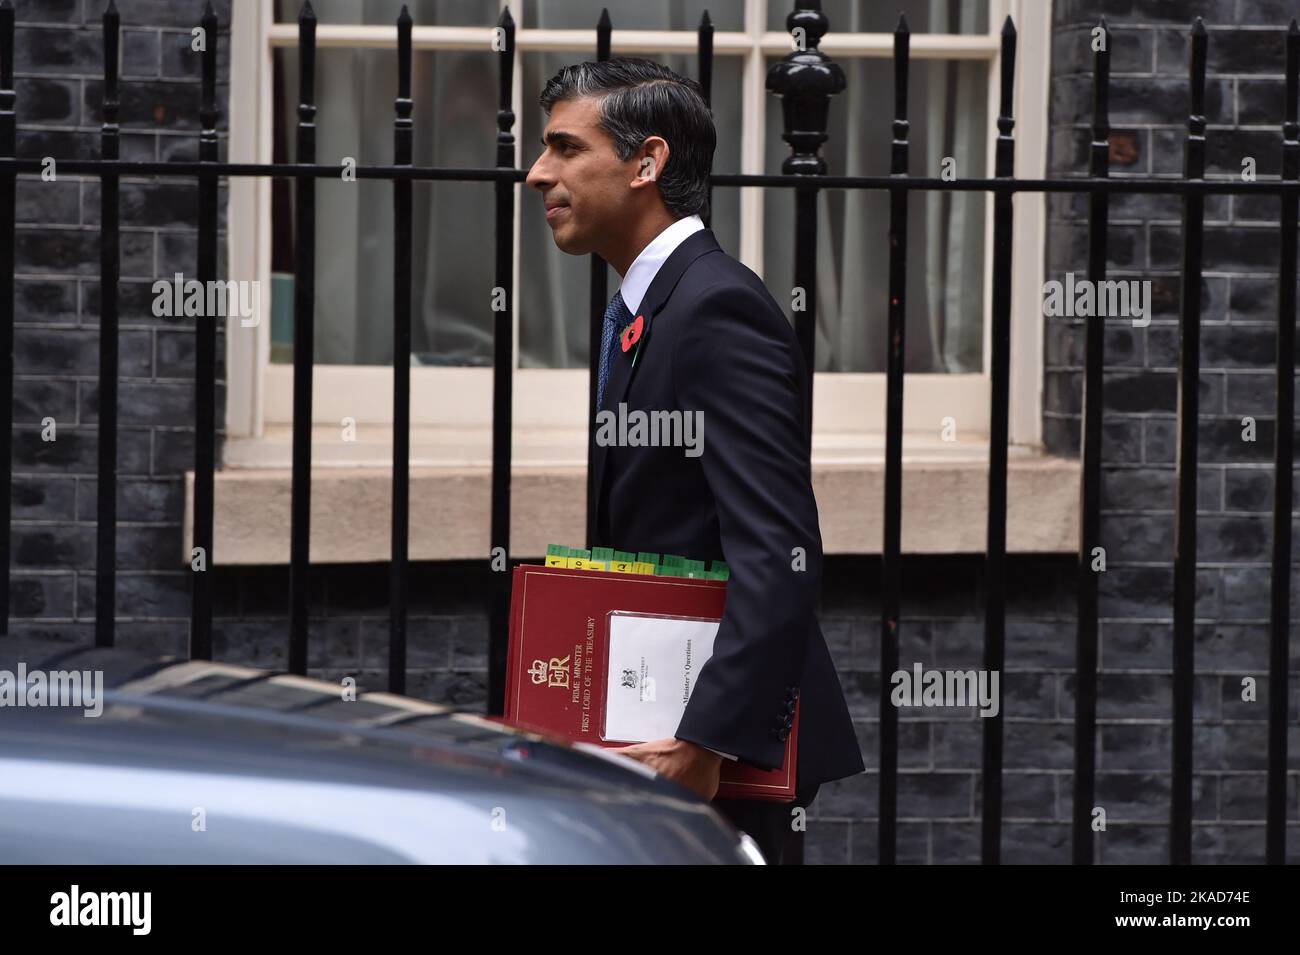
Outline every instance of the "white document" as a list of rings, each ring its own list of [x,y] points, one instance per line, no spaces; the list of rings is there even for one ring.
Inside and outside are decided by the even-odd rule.
[[[606,714],[603,738],[608,741],[641,742],[672,737],[678,727],[699,670],[711,656],[720,621],[677,618],[642,614],[615,612],[610,615],[609,652],[606,693]]]

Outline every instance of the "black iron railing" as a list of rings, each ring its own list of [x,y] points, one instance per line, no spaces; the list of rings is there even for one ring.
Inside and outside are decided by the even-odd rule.
[[[1013,165],[1015,30],[1009,17],[1002,30],[994,178],[949,180],[908,175],[909,29],[900,17],[894,45],[895,106],[890,173],[887,177],[829,176],[819,148],[826,139],[828,98],[844,88],[843,74],[817,47],[829,24],[817,0],[797,0],[786,26],[802,31],[803,44],[770,69],[767,89],[783,99],[785,139],[792,149],[780,175],[713,174],[711,187],[793,188],[796,196],[795,284],[805,289],[807,307],[793,318],[807,368],[813,369],[817,193],[823,189],[883,190],[890,196],[886,429],[881,659],[882,688],[899,665],[906,230],[909,195],[919,191],[980,191],[993,195],[992,342],[984,667],[1001,672],[1005,647],[1007,469],[1013,204],[1017,192],[1088,193],[1088,278],[1099,283],[1106,275],[1109,195],[1116,193],[1177,194],[1183,201],[1174,611],[1171,863],[1188,863],[1191,853],[1198,352],[1204,199],[1207,194],[1274,195],[1281,203],[1269,695],[1267,861],[1284,862],[1289,605],[1297,204],[1300,195],[1300,124],[1297,120],[1300,33],[1294,20],[1287,31],[1282,176],[1276,180],[1205,179],[1204,104],[1207,34],[1199,18],[1191,30],[1188,127],[1183,178],[1108,178],[1109,41],[1095,53],[1093,134],[1089,175],[1062,179],[1015,179]],[[294,388],[288,669],[302,674],[307,668],[316,179],[340,177],[344,166],[316,163],[314,86],[316,18],[308,2],[299,19],[300,97],[296,164],[218,162],[216,91],[217,19],[209,4],[200,21],[206,32],[198,162],[127,162],[118,158],[118,15],[111,1],[103,17],[105,66],[101,160],[58,160],[60,171],[100,177],[102,206],[96,644],[114,644],[119,224],[119,179],[125,175],[189,178],[198,182],[198,279],[217,278],[218,183],[222,176],[263,176],[295,179]],[[495,283],[506,291],[506,308],[495,313],[490,553],[509,558],[510,514],[514,188],[527,174],[515,167],[511,84],[515,50],[514,23],[508,9],[501,16],[497,167],[478,169],[420,167],[412,164],[411,19],[404,8],[396,24],[398,57],[392,165],[355,166],[355,177],[392,181],[394,202],[394,420],[389,685],[399,693],[405,686],[409,491],[409,422],[413,180],[495,182]],[[1103,317],[1087,321],[1083,401],[1072,859],[1092,863],[1097,691],[1098,584],[1091,557],[1100,540]],[[204,549],[205,569],[192,574],[191,656],[211,657],[215,415],[216,325],[198,322],[193,546]],[[40,158],[15,158],[14,12],[11,0],[0,0],[0,378],[0,401],[12,420],[15,210],[16,176],[41,171]],[[895,862],[899,741],[897,710],[881,691],[879,861]],[[990,864],[1001,858],[1002,711],[983,722],[982,857]],[[489,708],[501,712],[510,575],[495,574],[491,600]],[[7,628],[12,436],[7,430],[0,444],[5,519],[0,524],[0,618]],[[597,342],[606,298],[606,263],[593,256],[591,276],[591,336]],[[706,12],[698,29],[700,82],[710,97],[713,28]],[[603,12],[596,29],[598,59],[611,56],[611,19]],[[592,348],[590,405],[594,435],[596,348]],[[593,530],[595,488],[588,483],[588,527]]]

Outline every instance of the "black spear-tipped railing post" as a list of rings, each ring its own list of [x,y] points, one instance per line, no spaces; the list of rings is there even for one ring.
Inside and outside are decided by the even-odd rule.
[[[889,677],[898,670],[898,619],[901,615],[902,591],[902,401],[907,311],[907,191],[902,187],[889,191],[889,334],[885,372],[885,477],[884,548],[880,568],[880,687],[889,686]],[[879,864],[892,866],[897,860],[898,826],[898,710],[887,693],[880,692],[880,769]],[[894,31],[894,101],[893,140],[889,154],[889,174],[903,181],[907,178],[907,152],[910,124],[907,120],[907,77],[911,68],[911,33],[905,17],[898,13],[898,25]]]
[[[828,139],[827,126],[830,97],[845,90],[846,82],[842,69],[817,47],[829,28],[829,19],[821,8],[820,0],[796,0],[795,9],[787,16],[786,27],[794,39],[795,49],[769,68],[765,89],[781,98],[784,130],[782,137],[792,151],[784,160],[781,172],[787,175],[821,176],[827,172],[827,162],[820,154],[821,145]],[[806,436],[811,446],[813,376],[815,361],[817,218],[818,186],[812,183],[796,187],[796,209],[794,283],[802,292],[802,308],[795,316],[795,328],[806,368],[805,384]]]
[[[214,497],[217,324],[222,316],[202,314],[196,328],[195,376],[196,418],[192,546],[202,554],[191,554],[192,590],[190,653],[192,659],[212,659],[212,575],[214,571]],[[217,132],[216,73],[218,33],[216,13],[209,1],[201,19],[204,42],[201,64],[202,77],[199,148],[199,161],[216,164],[220,158]],[[218,277],[218,178],[215,172],[198,178],[198,231],[197,278],[206,290]]]
[[[288,665],[291,673],[306,674],[308,652],[308,609],[312,416],[312,385],[314,352],[315,248],[315,178],[303,176],[296,179],[293,383],[290,585],[290,627]],[[307,0],[299,17],[299,96],[297,136],[297,163],[314,164],[316,159],[314,88],[316,19],[311,3]]]
[[[1276,361],[1276,423],[1274,457],[1275,467],[1270,626],[1269,707],[1266,862],[1274,866],[1286,862],[1286,800],[1288,739],[1291,535],[1292,531],[1294,395],[1298,209],[1295,192],[1281,196],[1278,334]],[[1283,125],[1282,178],[1293,183],[1300,179],[1300,29],[1293,18],[1286,33],[1285,116]]]
[[[886,435],[880,660],[881,667],[878,841],[878,860],[882,866],[896,863],[899,713],[887,691],[892,673],[898,672],[901,604],[901,551],[902,461],[904,393],[908,194],[904,187],[890,190]],[[890,176],[905,181],[908,175],[909,129],[907,102],[910,65],[910,31],[905,17],[901,15],[894,34],[894,117],[892,127]]]
[[[0,439],[0,569],[0,635],[7,635],[9,618],[10,544],[12,469],[12,431],[13,411],[15,284],[16,171],[8,170],[0,174],[0,421],[5,422]],[[11,0],[0,0],[0,157],[13,158],[16,146],[16,94],[14,86],[14,38],[15,16]]]
[[[987,530],[985,569],[986,598],[984,672],[1001,674],[1004,668],[1005,642],[1007,467],[1008,453],[1013,207],[1012,192],[999,189],[994,198],[993,271],[991,329],[989,460]],[[983,721],[982,819],[982,863],[999,864],[1002,817],[1003,708]],[[1017,32],[1009,15],[1001,31],[1001,71],[1000,112],[997,120],[998,134],[995,150],[995,178],[1008,180],[1014,176],[1013,99]]]
[[[1072,849],[1074,865],[1088,865],[1094,860],[1091,810],[1095,801],[1095,759],[1098,641],[1098,572],[1094,568],[1094,548],[1100,547],[1101,451],[1103,428],[1104,316],[1087,317],[1083,395],[1080,543],[1077,572],[1077,602]],[[1101,44],[1094,54],[1093,119],[1090,152],[1090,176],[1095,180],[1109,177],[1109,128],[1108,105],[1110,35],[1104,17],[1099,24]],[[1099,189],[1089,194],[1089,234],[1088,277],[1095,287],[1106,278],[1109,194]]]
[[[408,178],[393,179],[394,222],[393,395],[392,505],[390,585],[390,618],[388,690],[394,693],[405,693],[406,678],[408,588],[411,324],[413,259],[412,244],[413,182]],[[398,80],[394,124],[394,165],[409,166],[413,160],[413,132],[411,86],[412,60],[412,19],[404,3],[397,19]]]
[[[494,311],[494,351],[491,521],[489,567],[490,585],[489,682],[489,713],[504,713],[511,579],[510,552],[511,520],[513,336],[513,227],[515,212],[515,184],[502,178],[495,183],[495,287],[504,290],[502,307]],[[515,150],[513,99],[513,70],[515,54],[515,23],[508,7],[503,10],[498,22],[505,43],[499,54],[499,108],[497,116],[497,167],[514,168]]]
[[[1194,633],[1196,569],[1196,532],[1201,290],[1204,194],[1191,190],[1184,195],[1183,211],[1177,414],[1179,433],[1176,466],[1176,501],[1173,628],[1173,700],[1170,864],[1191,864],[1192,815]],[[1203,21],[1198,16],[1192,28],[1189,69],[1191,107],[1185,149],[1184,179],[1203,180],[1205,165],[1205,92],[1207,37]]]
[[[598,381],[604,312],[608,304],[607,287],[607,263],[599,254],[593,253],[591,259],[589,306],[589,375],[587,477],[587,523],[586,532],[588,547],[598,542],[597,513],[599,489],[595,485],[595,447]],[[597,62],[604,62],[611,58],[612,25],[607,8],[603,8],[597,26]]]
[[[119,176],[114,170],[101,176],[101,228],[99,393],[98,426],[96,614],[95,643],[98,648],[114,646],[117,457],[118,381],[118,287],[120,271]],[[118,94],[118,73],[120,18],[114,2],[110,0],[103,16],[103,38],[105,63],[101,137],[101,153],[104,160],[119,159]]]
[[[697,33],[697,49],[699,64],[699,81],[706,105],[711,106],[711,92],[713,73],[713,42],[714,28],[706,8],[702,14]],[[712,208],[712,183],[707,186],[705,215],[701,218],[706,227],[711,226]]]

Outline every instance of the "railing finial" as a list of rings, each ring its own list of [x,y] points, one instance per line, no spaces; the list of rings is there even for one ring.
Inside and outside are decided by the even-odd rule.
[[[597,61],[602,62],[610,60],[612,49],[612,22],[607,8],[603,8],[597,26]]]
[[[830,96],[844,91],[846,82],[842,69],[817,47],[829,27],[829,19],[821,8],[820,0],[796,0],[796,8],[787,16],[786,25],[796,43],[796,49],[771,66],[767,74],[766,89],[781,98],[785,131],[781,137],[791,146],[791,154],[782,163],[782,173],[823,175],[827,169],[826,161],[818,152],[829,136],[826,131]]]

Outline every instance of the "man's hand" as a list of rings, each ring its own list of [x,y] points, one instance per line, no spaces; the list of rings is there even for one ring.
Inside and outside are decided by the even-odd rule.
[[[662,775],[696,792],[711,802],[718,790],[722,757],[710,750],[690,742],[673,738],[669,738],[626,746],[615,751],[621,754],[636,759]]]

